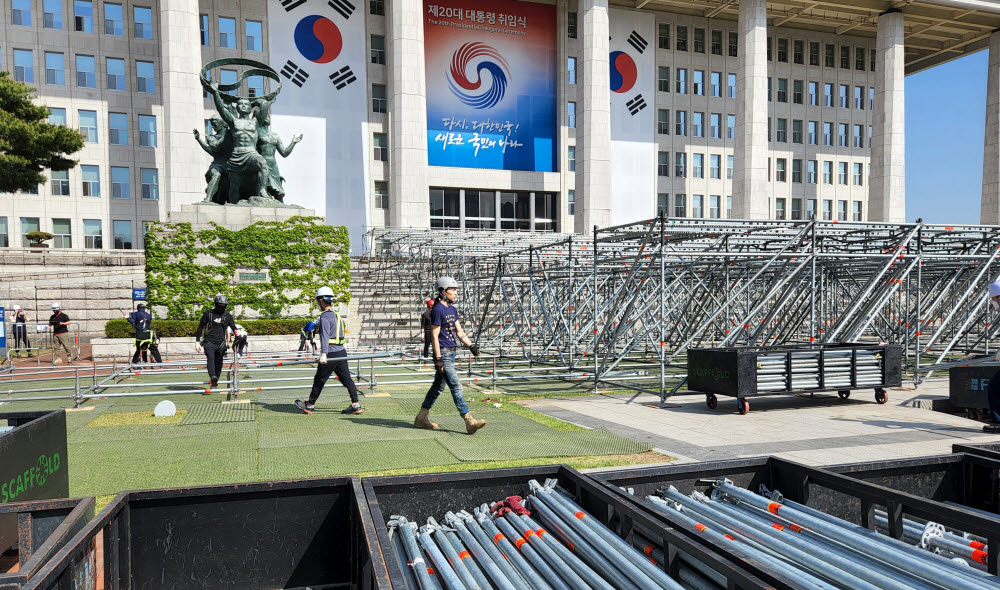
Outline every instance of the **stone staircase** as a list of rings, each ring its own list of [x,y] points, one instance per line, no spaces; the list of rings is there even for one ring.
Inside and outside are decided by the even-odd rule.
[[[382,275],[378,272],[376,264],[366,259],[352,258],[351,263],[351,301],[348,307],[348,319],[353,341],[359,345],[386,346],[414,345],[420,342],[420,330],[419,319],[423,309],[420,293],[412,292],[408,277],[393,273]]]

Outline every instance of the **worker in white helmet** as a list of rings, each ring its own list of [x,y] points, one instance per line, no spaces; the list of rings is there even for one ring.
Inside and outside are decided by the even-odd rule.
[[[20,348],[26,349],[28,359],[32,357],[32,353],[28,337],[26,312],[20,306],[15,304],[13,307],[14,317],[13,331],[14,341],[14,347],[13,356],[20,357]]]
[[[58,301],[51,304],[52,314],[49,319],[49,323],[53,331],[53,362],[57,364],[62,361],[56,356],[60,348],[65,350],[67,357],[67,363],[72,361],[73,355],[70,346],[69,331],[70,319],[67,314],[61,311],[61,305]]]
[[[479,357],[479,349],[466,335],[459,320],[459,314],[454,304],[457,300],[458,285],[454,278],[445,276],[438,279],[437,284],[438,297],[432,311],[432,343],[434,356],[435,378],[427,393],[414,422],[415,427],[435,430],[439,426],[430,420],[429,413],[433,405],[446,384],[450,388],[455,406],[465,423],[468,434],[474,434],[487,423],[473,417],[464,398],[462,387],[455,365],[457,346],[459,342],[468,347],[475,357]]]
[[[328,378],[335,373],[340,382],[347,390],[351,400],[350,406],[342,410],[342,414],[359,414],[363,411],[359,401],[357,388],[351,376],[347,360],[336,360],[347,356],[346,347],[346,324],[340,314],[333,310],[334,294],[330,287],[324,286],[318,289],[315,299],[321,310],[316,329],[320,335],[320,356],[310,395],[307,401],[295,400],[295,406],[306,414],[311,414]]]
[[[1000,433],[1000,370],[992,378],[989,383],[988,390],[988,403],[992,422],[983,427],[983,431],[989,433]],[[993,313],[1000,311],[1000,278],[990,284],[988,288],[988,294]],[[1000,363],[1000,351],[997,351],[996,360]]]

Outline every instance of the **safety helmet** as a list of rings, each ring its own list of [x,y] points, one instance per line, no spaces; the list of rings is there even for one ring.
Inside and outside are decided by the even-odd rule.
[[[220,305],[228,305],[228,298],[223,294],[220,293],[215,295],[213,300],[215,304]]]
[[[53,302],[51,306],[52,311],[56,311],[60,309],[61,307],[60,303],[58,302]]]
[[[331,288],[327,286],[323,286],[318,289],[316,295],[316,299],[321,299],[325,301],[331,301],[334,294]]]
[[[140,304],[137,305],[137,309],[138,311],[142,311],[145,309],[145,305],[140,303]]]
[[[16,312],[21,310],[21,308],[19,305],[15,304],[14,306],[13,304],[13,311],[15,311]]]
[[[436,283],[436,287],[439,291],[442,290],[446,290],[450,288],[458,288],[458,284],[455,279],[449,276],[443,276],[438,279]]]
[[[1000,279],[999,279],[989,284],[988,288],[989,298],[994,298],[992,297],[1000,296]]]
[[[426,303],[428,307],[432,307],[435,303],[434,299],[427,299]]]

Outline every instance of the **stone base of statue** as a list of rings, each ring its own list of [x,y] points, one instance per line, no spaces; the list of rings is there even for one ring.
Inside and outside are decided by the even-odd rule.
[[[257,197],[253,197],[236,205],[221,205],[210,203],[183,204],[180,211],[168,211],[166,223],[190,223],[195,231],[211,228],[213,223],[233,231],[237,231],[261,221],[284,221],[295,216],[312,217],[317,215],[314,210],[301,208],[301,206],[284,204],[279,201]]]

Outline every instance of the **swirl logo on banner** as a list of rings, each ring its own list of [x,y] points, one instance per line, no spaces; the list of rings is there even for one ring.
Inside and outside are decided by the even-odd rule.
[[[463,103],[477,109],[487,109],[495,106],[503,99],[511,73],[509,66],[496,49],[480,42],[465,43],[455,52],[452,58],[448,79],[451,90]],[[483,83],[482,76],[483,70],[489,71],[492,79],[489,88],[482,92]],[[475,62],[476,80],[470,80],[467,76],[468,67]],[[478,58],[492,58],[494,61]]]

